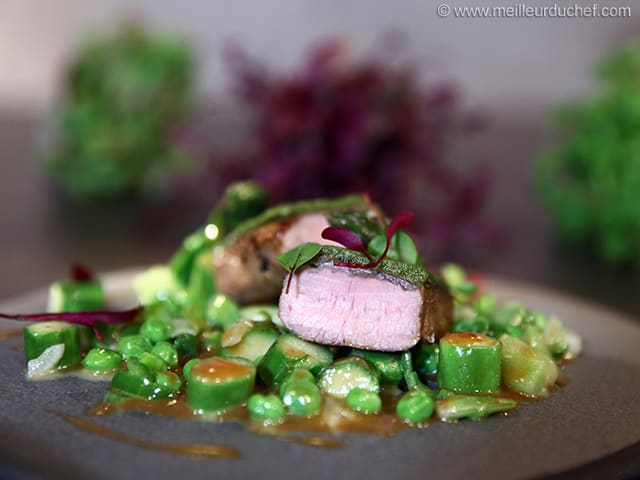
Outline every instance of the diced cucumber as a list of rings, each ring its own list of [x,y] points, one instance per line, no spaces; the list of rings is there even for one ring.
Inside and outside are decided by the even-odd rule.
[[[271,322],[281,330],[286,330],[279,316],[278,306],[274,305],[252,305],[241,309],[241,317],[244,319],[250,320],[256,323],[265,322]]]
[[[47,322],[40,322],[29,325],[24,328],[24,336],[25,354],[27,362],[37,358],[49,347],[60,344],[64,345],[64,351],[56,366],[58,368],[63,368],[78,364],[81,360],[82,356],[81,344],[78,326],[64,322],[58,321],[49,321]]]
[[[184,366],[184,374],[187,384],[186,388],[187,404],[196,411],[222,411],[230,407],[240,405],[248,399],[253,390],[256,373],[256,369],[252,362],[241,358],[233,358],[212,357],[204,359],[193,359]]]
[[[315,385],[315,377],[308,370],[300,368],[295,368],[290,374],[286,376],[280,384],[279,392],[282,397],[283,392],[289,382],[307,382]]]
[[[159,302],[164,302],[177,295],[182,290],[170,268],[164,265],[158,265],[152,267],[136,276],[133,282],[133,287],[139,302],[144,305],[150,305]]]
[[[440,340],[440,347],[438,377],[439,387],[465,393],[489,393],[499,391],[501,376],[501,346],[498,341],[485,335],[474,333],[459,332],[449,334]]]
[[[548,388],[555,383],[559,373],[558,367],[549,355],[534,349],[522,340],[505,334],[499,338],[502,345],[502,380],[509,389],[522,394],[535,397],[548,395]]]
[[[357,388],[377,393],[380,391],[380,383],[377,375],[367,361],[359,357],[348,357],[339,360],[322,370],[318,378],[318,386],[327,394],[337,398],[346,398],[350,391]]]
[[[113,377],[111,385],[112,389],[117,393],[149,399],[158,399],[171,397],[176,391],[175,386],[175,382],[167,381],[167,378],[159,375],[171,372],[159,372],[158,375],[136,358],[129,358],[126,362],[127,369],[118,370]]]
[[[331,351],[327,348],[301,339],[291,334],[285,334],[278,337],[278,338],[264,356],[259,365],[259,373],[261,378],[268,386],[277,388],[287,375],[292,372],[295,368],[301,368],[309,370],[314,375],[318,373],[321,369],[330,364],[333,358]]]
[[[352,349],[350,355],[361,357],[368,361],[373,367],[379,376],[381,384],[398,385],[403,378],[403,373],[400,364],[400,353],[394,353],[363,350],[358,349]]]
[[[47,310],[50,312],[59,312],[82,311],[98,310],[104,308],[104,292],[101,284],[97,281],[83,282],[60,281],[52,284],[49,291]]]
[[[256,363],[258,363],[281,334],[274,329],[264,328],[253,328],[245,335],[240,342],[229,347],[223,348],[222,353],[223,356],[231,356],[244,358]]]

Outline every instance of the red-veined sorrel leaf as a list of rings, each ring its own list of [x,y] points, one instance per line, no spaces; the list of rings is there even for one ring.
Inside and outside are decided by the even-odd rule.
[[[371,256],[364,246],[360,237],[356,233],[342,227],[328,227],[322,233],[322,237],[329,240],[335,241],[350,249],[359,251],[367,256],[369,263],[362,264],[347,262],[333,262],[337,266],[342,266],[352,268],[375,268],[386,257],[390,247],[392,237],[397,231],[405,227],[412,221],[414,217],[413,213],[407,212],[403,212],[394,217],[390,224],[386,229],[386,243],[385,248],[379,257],[375,261]]]
[[[71,266],[70,271],[70,279],[75,282],[81,283],[94,281],[95,277],[92,271],[86,266],[82,264],[74,262]]]
[[[104,310],[96,311],[67,312],[45,313],[19,314],[8,314],[0,313],[0,318],[21,321],[33,322],[48,321],[62,321],[75,324],[88,326],[93,329],[98,339],[102,339],[102,334],[96,328],[98,324],[121,324],[128,323],[134,320],[143,309],[142,305],[131,309],[118,311],[108,311]]]
[[[349,249],[358,251],[366,255],[369,260],[373,260],[363,243],[361,237],[356,233],[344,227],[339,227],[331,226],[324,229],[321,235],[323,239],[330,240],[340,244]]]

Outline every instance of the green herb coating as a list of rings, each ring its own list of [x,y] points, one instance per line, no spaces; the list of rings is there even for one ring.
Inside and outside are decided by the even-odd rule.
[[[440,283],[439,279],[420,266],[397,261],[386,258],[372,271],[381,273],[391,277],[405,281],[414,286],[421,286],[426,284],[430,281]],[[316,265],[335,262],[365,264],[370,261],[361,253],[356,251],[338,247],[328,246],[323,246],[319,255],[311,262]],[[358,269],[354,268],[354,270],[361,270],[366,272],[366,269]]]
[[[356,195],[352,195],[331,199],[316,199],[299,202],[276,205],[266,210],[259,215],[244,222],[239,225],[232,231],[227,239],[228,242],[233,242],[246,234],[267,223],[284,219],[297,215],[325,211],[330,212],[335,211],[357,209],[367,209],[368,205],[362,196]]]

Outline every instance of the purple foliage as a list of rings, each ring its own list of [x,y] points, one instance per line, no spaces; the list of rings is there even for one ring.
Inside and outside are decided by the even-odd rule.
[[[246,177],[250,166],[250,176],[264,184],[275,201],[286,201],[356,192],[368,192],[390,213],[409,206],[417,215],[416,233],[426,241],[432,253],[442,253],[469,238],[476,242],[485,240],[488,227],[478,219],[488,190],[488,173],[482,170],[465,177],[445,162],[443,154],[448,141],[462,133],[467,117],[457,111],[457,92],[451,85],[427,86],[421,84],[416,73],[410,67],[391,67],[389,58],[365,58],[358,62],[348,62],[344,43],[329,41],[316,46],[301,67],[284,76],[276,77],[237,47],[227,52],[233,78],[234,89],[255,116],[256,124],[252,146],[245,151],[246,162],[232,162],[239,166],[236,170],[228,163],[223,170],[230,179]]]

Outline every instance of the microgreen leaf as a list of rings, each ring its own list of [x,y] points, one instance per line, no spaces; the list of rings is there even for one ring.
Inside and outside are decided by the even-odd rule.
[[[290,250],[279,256],[278,261],[288,272],[293,273],[301,266],[309,262],[318,255],[322,248],[320,244],[309,242],[300,245]]]
[[[375,267],[385,258],[390,247],[392,237],[397,231],[405,227],[413,220],[414,216],[411,212],[403,212],[394,217],[386,231],[386,245],[384,250],[375,262],[369,268]]]
[[[361,237],[356,233],[344,227],[339,227],[331,226],[324,229],[321,235],[323,239],[330,240],[339,243],[348,249],[355,250],[365,254],[369,260],[373,260],[363,243]]]
[[[319,254],[322,248],[320,244],[309,242],[300,245],[282,254],[278,259],[279,263],[290,273],[285,293],[288,293],[293,274],[303,265],[309,262]]]
[[[375,261],[364,245],[360,237],[354,232],[342,227],[328,227],[323,230],[322,235],[323,238],[337,242],[349,249],[358,251],[366,255],[370,262],[361,264],[346,262],[334,262],[335,266],[340,266],[352,268],[375,268],[388,254],[394,234],[409,224],[412,220],[414,216],[411,212],[405,212],[396,216],[391,222],[386,230],[386,234],[379,239],[374,238],[370,244],[374,251],[381,252]],[[401,235],[398,236],[398,246],[394,254],[399,255],[401,250],[407,256],[406,260],[400,257],[399,259],[408,263],[415,263],[417,260],[417,249],[408,235],[402,234],[409,238],[409,242],[405,239],[400,240]],[[382,242],[384,242],[384,249],[382,249]]]
[[[62,321],[75,324],[89,326],[93,329],[98,339],[102,339],[102,334],[96,328],[98,324],[121,324],[128,323],[134,320],[144,307],[139,306],[131,309],[119,311],[92,311],[70,312],[43,313],[23,314],[8,314],[0,313],[0,318],[19,321],[37,322],[44,321]]]
[[[403,231],[398,231],[393,235],[387,257],[392,259],[411,264],[417,264],[419,259],[418,249],[410,235]],[[386,235],[376,235],[369,243],[367,248],[372,255],[377,257],[381,255],[386,245]]]

